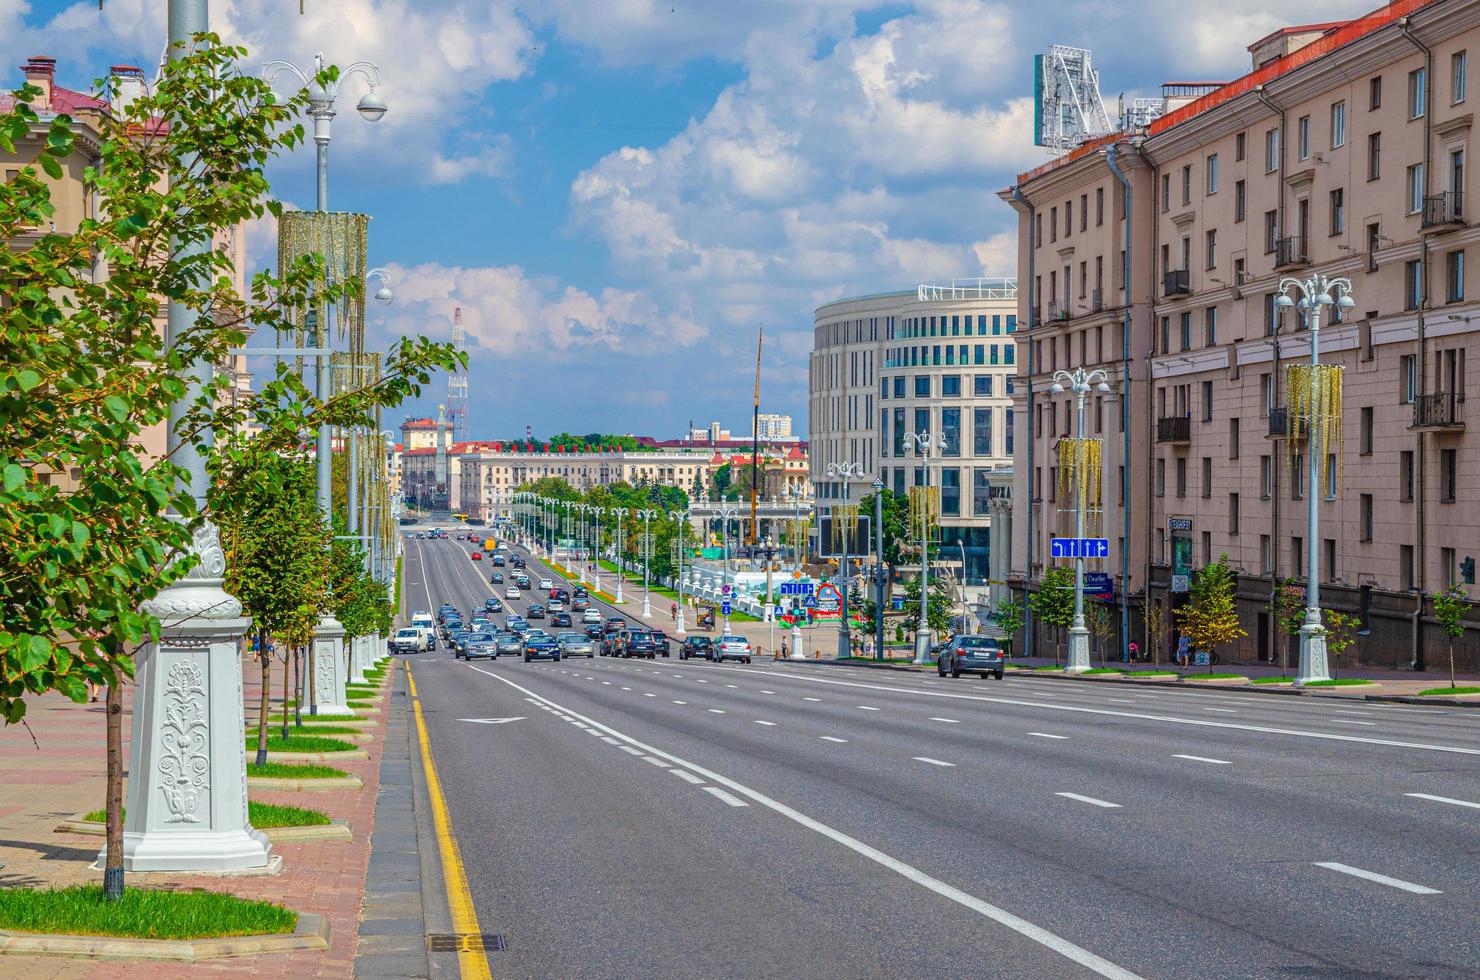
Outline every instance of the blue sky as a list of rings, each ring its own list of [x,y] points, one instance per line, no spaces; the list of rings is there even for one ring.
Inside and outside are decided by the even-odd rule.
[[[375,311],[372,332],[380,341],[403,332],[450,337],[453,308],[461,305],[469,334],[471,431],[476,436],[596,430],[679,436],[689,421],[747,428],[757,328],[767,330],[762,410],[790,412],[805,433],[807,359],[814,307],[839,296],[911,287],[924,278],[1014,274],[1013,213],[994,196],[1018,171],[1047,158],[1031,144],[1031,54],[1055,42],[1092,48],[1111,110],[1120,91],[1148,94],[1164,79],[1231,79],[1246,70],[1245,45],[1281,25],[1352,17],[1376,5],[1345,0],[1214,0],[1194,6],[1175,0],[1040,0],[1033,5],[947,0],[307,0],[303,17],[289,0],[211,0],[212,27],[262,59],[372,61],[381,67],[390,113],[375,125],[350,111],[364,89],[358,79],[347,82],[331,150],[331,206],[372,214],[371,255],[395,274],[396,303]],[[112,63],[157,63],[164,38],[164,0],[34,0],[0,0],[0,63],[15,67],[29,54],[55,55],[61,83],[83,89]],[[278,197],[297,206],[312,206],[311,148],[270,170]],[[273,227],[251,228],[248,254],[256,266],[273,261]],[[433,412],[446,391],[440,378],[407,413]]]

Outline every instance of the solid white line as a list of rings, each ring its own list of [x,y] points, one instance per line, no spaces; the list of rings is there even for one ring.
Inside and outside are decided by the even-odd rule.
[[[946,723],[950,723],[955,724],[960,722],[956,719],[941,717],[931,717],[929,720]]]
[[[703,780],[682,769],[674,768],[669,770],[671,774],[675,775],[695,785],[702,785]]]
[[[1232,764],[1230,761],[1211,758],[1192,755],[1178,754],[1174,754],[1173,758],[1178,758],[1192,761],[1196,761],[1213,764],[1227,765]]]
[[[804,702],[805,701],[815,702],[819,702],[823,699],[812,697],[803,697]]]
[[[669,763],[648,755],[641,756],[642,760],[661,768],[666,769],[671,768]]]
[[[1415,894],[1424,895],[1442,894],[1441,891],[1395,878],[1336,862],[1312,862],[1317,866],[1399,889]]]
[[[1020,934],[1075,963],[1111,980],[1140,980],[1138,975],[1103,958],[1038,925],[944,882],[888,854],[749,787],[664,751],[644,746],[648,751],[724,785],[777,813],[932,892]],[[467,666],[526,694],[535,695],[533,691],[513,681],[473,665]],[[635,744],[635,739],[590,718],[585,720]]]
[[[642,751],[629,745],[618,745],[624,751],[634,755],[642,755]]]
[[[672,703],[679,705],[686,705],[687,702],[680,700],[673,700]]]
[[[1120,808],[1120,805],[1095,798],[1069,792],[1058,792],[1053,795],[1055,795],[1087,803],[1104,808]]]
[[[849,740],[831,736],[827,736],[819,736],[821,739],[836,743],[845,743]]]
[[[1066,740],[1070,737],[1066,736],[1037,732],[1029,732],[1025,734],[1032,736],[1041,737],[1050,739],[1061,740]]]
[[[1360,726],[1375,727],[1377,723],[1362,721],[1358,721],[1342,719],[1333,719],[1331,723],[1338,724],[1355,725]]]
[[[955,767],[956,764],[943,761],[928,757],[919,756],[921,757],[911,757],[916,761],[920,761],[929,764],[942,767]]]
[[[717,709],[711,708],[707,710],[711,713],[718,713],[722,714],[727,712],[722,709]]]
[[[755,724],[771,727],[775,727],[777,723],[772,722],[763,720],[754,720]]]
[[[1473,802],[1423,793],[1407,793],[1405,796],[1450,804],[1458,806],[1471,808],[1480,809],[1480,803]]]
[[[704,791],[723,801],[733,807],[748,807],[749,804],[729,793],[717,787],[711,786],[704,786]]]
[[[643,696],[652,697],[656,697],[656,695],[652,693],[645,692],[644,691]]]
[[[857,705],[856,707],[861,710],[878,711],[882,709],[870,706],[862,705]]]

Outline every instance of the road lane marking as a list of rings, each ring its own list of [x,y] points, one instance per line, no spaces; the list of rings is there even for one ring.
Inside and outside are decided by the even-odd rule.
[[[1034,923],[951,885],[882,851],[743,784],[670,753],[648,746],[592,718],[584,717],[586,721],[645,749],[652,754],[689,769],[744,796],[803,827],[810,830],[899,875],[919,886],[1018,933],[1067,959],[1111,980],[1140,980],[1139,975],[1097,955]],[[516,682],[473,665],[466,666],[528,695],[541,696]]]
[[[1315,866],[1385,885],[1415,894],[1424,895],[1443,894],[1439,890],[1336,862],[1313,862]]]
[[[760,693],[773,695],[777,693],[772,690],[761,690]]]
[[[722,714],[727,712],[722,709],[718,709],[710,708],[708,711],[712,713],[718,713]]]
[[[620,689],[626,691],[632,691],[632,687],[624,686]]]
[[[702,785],[703,780],[682,769],[677,768],[673,768],[669,770],[671,774],[675,775],[695,785]]]
[[[1054,795],[1086,803],[1103,808],[1122,808],[1117,804],[1091,797],[1069,792],[1057,792]]]
[[[882,710],[876,707],[864,705],[857,705],[856,707],[861,710],[876,711]]]
[[[734,689],[738,689],[738,685],[730,684],[728,684],[724,685],[728,688]]]
[[[1176,758],[1213,764],[1227,765],[1232,764],[1230,761],[1192,755],[1180,754],[1174,754],[1173,758]]]
[[[607,681],[602,681],[602,684],[607,686],[611,686],[613,682]]]
[[[1065,736],[1039,732],[1028,732],[1027,735],[1045,738],[1059,740],[1066,740],[1070,737]]]
[[[1480,803],[1434,795],[1423,793],[1408,793],[1404,796],[1449,804],[1469,808],[1480,809]]]
[[[643,755],[642,751],[629,745],[618,745],[624,751],[634,755]]]
[[[656,694],[647,692],[643,692],[643,696],[650,697],[656,697]]]
[[[822,698],[810,697],[803,697],[802,700],[812,702],[821,702]]]
[[[1204,707],[1203,710],[1211,712],[1222,713],[1238,713],[1238,711],[1234,709],[1230,709],[1213,707]]]
[[[929,764],[941,767],[955,767],[956,764],[947,762],[929,757],[918,756],[912,758],[916,761],[920,761]]]
[[[733,807],[748,807],[749,804],[722,789],[712,786],[704,786],[704,791],[723,801]]]
[[[1333,719],[1331,723],[1340,724],[1353,725],[1360,726],[1375,727],[1376,723],[1372,722],[1341,719]]]
[[[641,757],[644,761],[654,765],[657,767],[665,769],[671,768],[670,764],[664,761],[648,755],[642,755]]]
[[[822,740],[826,740],[835,743],[847,743],[847,739],[823,735],[825,736],[819,736]]]
[[[756,724],[771,727],[775,727],[777,723],[769,721],[761,720],[758,719],[753,721]]]
[[[621,744],[618,740],[608,737],[604,736],[602,739],[603,741],[613,745],[617,745]]]
[[[678,700],[673,700],[672,703],[679,705],[686,705],[687,703],[686,701]]]
[[[1104,700],[1111,703],[1131,704],[1135,703],[1132,699],[1112,698],[1105,698]]]
[[[931,717],[929,720],[945,723],[958,724],[960,720],[942,717]]]

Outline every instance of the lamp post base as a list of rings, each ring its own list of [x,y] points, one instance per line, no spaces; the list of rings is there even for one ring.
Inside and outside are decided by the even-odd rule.
[[[915,639],[915,654],[913,663],[919,665],[933,663],[931,639],[928,632],[917,632]]]
[[[346,664],[344,658],[344,628],[333,616],[324,616],[319,622],[313,641],[312,669],[304,671],[299,693],[304,705],[313,705],[314,716],[338,716],[354,714],[354,710],[346,704]]]
[[[651,611],[650,599],[646,594],[644,597],[642,614],[643,618],[647,618],[650,619],[652,614]]]
[[[1069,655],[1065,673],[1081,673],[1090,669],[1089,630],[1082,625],[1069,628]]]
[[[1314,681],[1330,679],[1325,628],[1319,624],[1306,623],[1300,630],[1300,647],[1298,673],[1294,681],[1296,688]]]
[[[799,626],[793,626],[792,631],[790,659],[802,660],[806,659],[805,653],[803,649],[803,634]]]
[[[686,630],[684,610],[684,606],[680,602],[675,622],[675,633],[678,635],[686,635]]]
[[[844,659],[852,655],[851,640],[851,635],[846,631],[840,630],[838,634],[836,655],[837,659]]]

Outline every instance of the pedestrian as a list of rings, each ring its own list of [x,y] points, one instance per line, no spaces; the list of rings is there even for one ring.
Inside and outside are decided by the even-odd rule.
[[[872,637],[867,637],[864,641],[864,656],[871,659],[874,655],[874,642]]]
[[[1129,661],[1135,663],[1139,658],[1139,649],[1138,645],[1135,641],[1131,641],[1128,646],[1129,656]]]
[[[788,659],[789,657],[787,641],[783,637],[781,644],[779,653],[780,655],[780,659]]]

